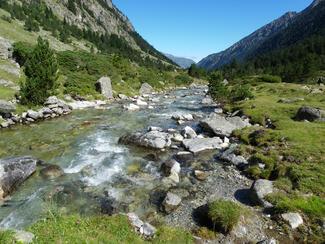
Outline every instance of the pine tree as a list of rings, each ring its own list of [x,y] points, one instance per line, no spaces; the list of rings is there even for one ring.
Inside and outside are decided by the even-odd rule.
[[[31,54],[25,65],[25,69],[26,81],[22,86],[21,90],[22,104],[43,104],[47,97],[51,96],[54,92],[56,87],[56,83],[58,76],[58,65],[55,54],[49,47],[49,42],[39,37],[37,45]]]

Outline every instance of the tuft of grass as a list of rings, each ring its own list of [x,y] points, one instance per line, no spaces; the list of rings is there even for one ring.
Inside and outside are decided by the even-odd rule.
[[[6,230],[2,231],[1,229],[0,234],[0,243],[13,244],[17,242],[14,239],[14,232],[13,232],[9,230],[8,231]]]
[[[216,233],[217,232],[212,231],[206,227],[201,227],[197,229],[194,232],[195,235],[205,240],[215,240],[217,236]]]
[[[242,208],[237,204],[231,201],[225,200],[217,200],[209,204],[209,206],[208,215],[211,220],[213,223],[215,228],[220,230],[226,233],[230,232],[233,228],[238,222],[240,218],[242,210]]]

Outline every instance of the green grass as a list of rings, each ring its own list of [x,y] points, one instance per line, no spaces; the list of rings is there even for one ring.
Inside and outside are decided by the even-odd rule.
[[[292,194],[276,193],[268,196],[267,197],[268,200],[275,205],[274,209],[279,213],[292,212],[302,212],[310,217],[314,218],[321,219],[325,217],[325,200],[319,197],[315,196],[301,196],[294,193]]]
[[[113,243],[167,243],[193,243],[192,237],[190,233],[180,229],[163,226],[158,229],[156,236],[152,241],[144,241],[138,234],[134,232],[128,221],[127,217],[122,215],[118,215],[110,217],[106,216],[81,217],[79,216],[52,216],[38,222],[30,227],[28,231],[32,232],[35,236],[34,243]]]
[[[10,100],[14,99],[14,96],[16,92],[15,90],[5,87],[1,87],[0,85],[0,99],[3,100]]]
[[[226,233],[232,230],[233,228],[238,222],[240,218],[242,212],[242,208],[237,204],[231,201],[225,200],[217,200],[209,204],[209,209],[208,213],[209,217],[214,224],[215,228],[222,231]]]
[[[292,119],[300,107],[304,105],[321,108],[325,110],[325,98],[324,93],[318,94],[312,94],[301,85],[296,84],[278,83],[274,84],[268,83],[256,83],[253,88],[255,98],[251,100],[235,104],[229,109],[241,109],[244,113],[250,117],[253,122],[264,125],[267,118],[271,119],[276,128],[274,129],[265,129],[260,133],[257,134],[253,132],[262,128],[260,127],[251,127],[233,133],[240,138],[244,143],[241,147],[241,153],[247,156],[260,157],[267,167],[263,170],[259,170],[254,164],[248,171],[254,178],[268,178],[274,180],[280,177],[288,177],[291,181],[292,186],[294,190],[299,190],[305,193],[312,193],[321,196],[325,196],[325,146],[325,123],[321,122],[299,122]],[[298,101],[291,103],[279,103],[280,98],[294,99],[292,98],[303,98],[305,101]],[[316,85],[310,86],[315,89],[320,87]]]
[[[14,238],[14,233],[11,231],[2,231],[1,229],[0,234],[0,243],[4,243],[9,244],[15,243]]]

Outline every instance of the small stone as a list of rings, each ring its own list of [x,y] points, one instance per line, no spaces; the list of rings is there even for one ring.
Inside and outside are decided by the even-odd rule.
[[[27,244],[32,243],[34,238],[34,234],[33,234],[29,232],[19,230],[15,230],[14,239],[19,243]]]
[[[177,195],[170,192],[168,192],[162,204],[163,208],[164,211],[168,214],[174,211],[178,208],[181,203],[182,199]]]
[[[290,225],[292,229],[296,229],[297,228],[301,225],[303,224],[303,219],[299,213],[284,213],[286,214],[282,214],[281,217]]]
[[[198,170],[195,170],[194,173],[195,178],[201,181],[205,181],[208,177],[210,175],[206,172]]]

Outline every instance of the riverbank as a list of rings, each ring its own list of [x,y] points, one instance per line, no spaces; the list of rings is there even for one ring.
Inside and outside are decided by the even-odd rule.
[[[304,214],[300,213],[303,217],[303,224],[297,229],[292,229],[279,213],[263,213],[264,205],[251,198],[251,193],[258,192],[253,180],[248,178],[245,170],[251,166],[246,153],[244,158],[239,155],[242,145],[236,146],[238,139],[232,136],[233,124],[247,126],[247,117],[236,113],[223,113],[222,109],[205,97],[205,92],[203,88],[194,89],[178,90],[141,99],[149,104],[136,111],[127,111],[122,107],[138,100],[125,100],[104,106],[102,110],[82,110],[55,121],[48,121],[20,131],[20,137],[29,138],[30,134],[40,130],[37,140],[30,140],[25,145],[17,139],[13,144],[18,143],[17,148],[23,154],[28,143],[32,149],[29,153],[48,162],[60,165],[65,172],[64,176],[54,180],[45,180],[36,172],[13,196],[14,204],[6,209],[9,219],[1,208],[2,226],[21,227],[16,218],[21,215],[20,221],[33,217],[35,222],[39,217],[33,206],[38,206],[38,210],[48,198],[49,194],[59,213],[64,216],[68,213],[82,213],[80,218],[81,226],[88,221],[86,215],[110,214],[134,212],[142,219],[158,229],[162,226],[167,225],[193,231],[193,236],[201,236],[202,239],[211,238],[211,232],[204,230],[205,223],[195,217],[201,207],[217,199],[227,199],[240,205],[244,210],[241,215],[240,222],[229,234],[222,233],[212,236],[216,243],[228,241],[243,240],[256,242],[275,239],[281,242],[287,239],[286,235],[290,235],[291,241],[299,240],[299,233],[306,233],[309,227]],[[31,190],[41,189],[42,202],[33,198],[29,199],[28,205],[33,210],[28,217],[24,211],[16,207],[14,202],[25,199]],[[37,242],[37,236],[42,236],[47,225],[53,226],[53,238],[68,240],[72,236],[60,236],[59,231],[55,226],[55,219],[50,219],[43,224],[36,224],[39,228],[30,228],[34,234]],[[182,199],[177,204],[166,207],[168,193],[173,200]],[[15,148],[9,149],[2,155],[15,155]],[[92,222],[92,229],[100,231],[100,223]],[[15,136],[8,131],[5,136],[13,142]],[[264,128],[256,125],[240,131]],[[173,229],[167,231],[180,236],[184,236]],[[74,217],[65,217],[64,222],[73,221]],[[40,131],[47,131],[46,138]],[[213,126],[222,123],[222,128]],[[116,143],[123,137],[122,144]],[[262,203],[267,200],[263,195]],[[154,109],[149,109],[150,104]],[[277,189],[277,185],[272,186]]]

